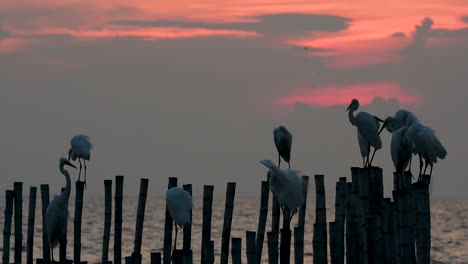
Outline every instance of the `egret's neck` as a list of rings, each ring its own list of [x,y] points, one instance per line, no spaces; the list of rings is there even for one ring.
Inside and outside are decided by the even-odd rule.
[[[71,183],[70,176],[67,170],[61,168],[61,173],[65,176],[66,180],[66,186],[64,192],[61,194],[68,199],[70,195],[71,187]]]
[[[352,108],[350,110],[349,108],[348,114],[349,120],[351,124],[355,126],[356,124],[356,120],[354,114],[354,113],[356,110]]]

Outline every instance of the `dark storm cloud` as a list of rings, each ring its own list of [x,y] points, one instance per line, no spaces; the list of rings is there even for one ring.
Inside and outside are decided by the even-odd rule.
[[[321,31],[334,32],[346,29],[351,19],[344,17],[320,14],[276,14],[272,15],[267,15],[252,17],[252,19],[258,19],[258,22],[232,23],[213,23],[195,22],[176,20],[156,20],[152,21],[144,20],[119,20],[111,22],[112,24],[119,25],[127,25],[143,27],[171,27],[194,28],[225,29],[229,29],[255,31],[262,33],[277,34],[291,34],[310,31]]]

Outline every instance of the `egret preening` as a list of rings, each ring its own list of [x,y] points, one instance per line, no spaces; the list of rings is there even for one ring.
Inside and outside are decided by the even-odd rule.
[[[275,166],[271,160],[263,160],[259,162],[269,169],[269,183],[270,189],[275,196],[278,200],[279,204],[282,207],[284,215],[284,207],[288,207],[291,211],[291,215],[289,217],[289,221],[292,219],[293,215],[297,212],[299,207],[304,203],[304,197],[303,195],[301,181],[298,176],[296,171],[288,170],[282,170]]]
[[[409,135],[414,143],[414,152],[419,156],[420,162],[420,168],[418,181],[421,180],[422,173],[426,174],[427,167],[430,166],[430,175],[432,175],[433,164],[437,162],[437,158],[441,159],[445,159],[447,152],[446,150],[437,137],[434,131],[429,127],[422,125],[420,122],[416,121],[409,126],[408,131]],[[422,168],[425,161],[424,173],[422,172]],[[405,118],[405,124],[408,124],[407,120]]]
[[[289,163],[288,164],[288,168],[290,169],[290,159],[291,153],[292,137],[291,133],[287,130],[287,128],[283,126],[279,126],[273,130],[274,141],[276,148],[278,152],[278,167],[280,167],[281,158],[283,158],[285,162]]]
[[[86,186],[86,161],[91,159],[90,158],[90,153],[93,148],[93,146],[91,142],[90,143],[90,138],[86,135],[75,135],[71,140],[71,147],[68,152],[69,156],[68,155],[68,160],[72,159],[74,162],[78,157],[79,164],[80,166],[79,171],[79,175],[78,182],[80,179],[82,167],[81,159],[83,159],[84,167],[84,182]]]
[[[175,236],[174,249],[175,251],[177,240],[178,226],[182,227],[185,225],[190,224],[191,219],[190,218],[190,211],[192,207],[192,198],[190,193],[179,187],[173,187],[166,191],[166,201],[169,212],[174,221],[176,232]]]
[[[402,176],[404,171],[409,164],[412,156],[413,147],[413,143],[409,134],[407,126],[401,126],[398,120],[393,117],[387,117],[379,133],[386,127],[388,131],[392,133],[391,146],[391,156],[396,170],[397,178],[397,189],[399,189],[401,185],[402,181]]]
[[[385,122],[378,117],[363,111],[359,112],[355,117],[354,113],[359,107],[359,102],[357,99],[353,99],[347,109],[349,117],[349,120],[352,125],[357,127],[357,136],[364,167],[370,167],[372,163],[376,151],[382,147],[382,142],[379,133],[380,122]],[[372,146],[375,149],[369,162],[370,147]]]
[[[56,196],[49,204],[47,208],[45,217],[46,229],[51,251],[53,262],[53,250],[59,242],[61,243],[66,241],[66,236],[68,212],[68,201],[70,196],[71,184],[70,175],[68,171],[64,169],[65,164],[66,165],[77,168],[65,158],[61,158],[59,165],[60,172],[65,176],[66,180],[66,185],[65,189],[61,194]]]

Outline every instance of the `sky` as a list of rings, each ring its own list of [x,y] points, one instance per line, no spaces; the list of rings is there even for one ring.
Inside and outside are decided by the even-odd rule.
[[[466,97],[468,93],[468,6],[465,0],[410,1],[336,1],[298,0],[292,1],[260,0],[150,1],[145,0],[101,2],[91,0],[0,1],[0,167],[2,171],[0,191],[12,188],[14,181],[23,181],[26,187],[49,183],[52,194],[58,193],[65,180],[58,170],[59,157],[67,155],[71,136],[82,133],[89,135],[95,147],[88,165],[88,193],[100,195],[104,190],[103,180],[125,175],[125,193],[131,195],[138,194],[139,178],[150,178],[150,195],[164,196],[168,177],[178,177],[180,184],[192,183],[195,195],[202,195],[202,184],[213,184],[217,195],[224,195],[227,182],[236,181],[238,195],[259,196],[260,181],[266,179],[266,169],[257,161],[265,159],[278,160],[271,131],[279,125],[286,125],[293,135],[291,167],[305,175],[324,174],[327,194],[332,196],[339,177],[350,176],[350,167],[362,165],[355,129],[349,122],[345,110],[352,98],[360,99],[361,109],[385,118],[403,107],[415,113],[424,124],[433,128],[448,151],[447,158],[434,165],[432,196],[437,197],[467,197],[468,178],[464,172],[468,146],[464,138],[468,133]],[[394,168],[390,156],[390,134],[383,133],[383,149],[377,152],[374,164],[383,168],[386,195],[390,194]]]

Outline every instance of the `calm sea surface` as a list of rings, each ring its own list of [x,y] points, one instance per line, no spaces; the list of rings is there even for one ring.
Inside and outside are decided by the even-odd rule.
[[[432,263],[468,263],[468,200],[450,200],[436,199],[431,202],[432,210]],[[88,261],[88,263],[97,263],[101,261],[102,247],[102,239],[104,220],[104,197],[85,197],[82,225],[82,261]],[[148,197],[145,218],[142,251],[144,263],[149,263],[150,252],[162,251],[165,204],[161,198]],[[259,206],[259,198],[244,198],[236,197],[234,208],[234,216],[232,226],[232,237],[242,237],[243,257],[245,262],[245,230],[256,231],[257,227]],[[137,203],[137,197],[124,197],[123,220],[122,257],[129,256],[133,250],[134,235]],[[224,197],[215,197],[213,205],[212,232],[212,238],[215,242],[215,263],[219,263],[221,242],[221,237],[224,214]],[[194,254],[194,263],[199,263],[202,219],[202,197],[194,197],[194,204],[192,238],[192,246]],[[312,263],[312,230],[315,214],[315,201],[309,198],[306,218],[305,239],[305,263]],[[42,258],[42,224],[40,196],[38,191],[36,206],[36,218],[34,240],[34,258]],[[72,259],[73,249],[73,230],[74,196],[72,193],[69,209],[67,257]],[[23,207],[23,244],[26,245],[27,216],[28,200],[25,196]],[[330,197],[327,200],[327,221],[334,221],[334,199]],[[0,228],[4,227],[4,208],[5,200],[3,195],[0,199]],[[113,222],[112,227],[109,254],[109,259],[113,261]],[[265,241],[262,259],[262,263],[267,263],[267,245],[265,236]],[[182,246],[181,235],[179,237],[178,249]],[[267,225],[268,231],[271,219],[269,213]],[[297,222],[297,215],[292,220],[294,226]],[[13,263],[13,250],[9,256]],[[23,262],[27,256],[24,248]],[[10,246],[14,245],[13,233]],[[53,255],[58,256],[58,247]]]

